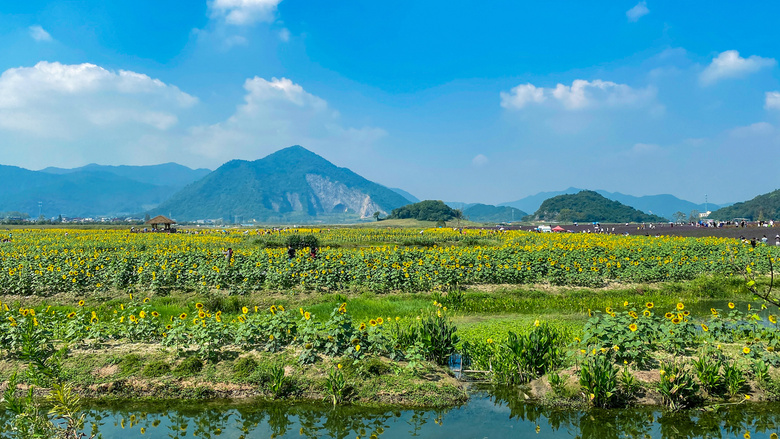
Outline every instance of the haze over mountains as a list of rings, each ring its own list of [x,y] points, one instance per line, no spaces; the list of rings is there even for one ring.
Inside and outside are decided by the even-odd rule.
[[[370,219],[378,211],[383,217],[393,209],[419,201],[417,197],[399,188],[388,188],[368,180],[346,168],[341,168],[300,146],[292,146],[255,161],[231,160],[213,171],[206,169],[192,169],[175,163],[147,166],[105,166],[93,164],[72,169],[50,167],[39,171],[0,165],[0,184],[9,189],[0,192],[0,212],[19,211],[36,218],[40,212],[47,219],[59,215],[70,217],[118,217],[162,214],[181,221],[221,218],[227,222],[294,223],[342,223]],[[561,195],[579,193],[583,190],[571,187],[563,191],[544,192],[497,206],[448,202],[451,207],[462,209],[465,217],[477,222],[498,222],[519,221],[530,212],[537,212],[545,200]],[[676,212],[715,210],[723,206],[698,204],[667,195],[635,196],[600,190],[594,191],[605,198],[660,217],[672,218]],[[759,207],[754,202],[748,206],[757,214],[775,212]],[[732,215],[733,211],[723,211],[720,216]]]

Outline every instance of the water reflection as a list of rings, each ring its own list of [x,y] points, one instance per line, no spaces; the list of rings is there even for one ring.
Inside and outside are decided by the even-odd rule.
[[[415,436],[429,438],[498,438],[531,436],[541,438],[566,437],[587,439],[594,438],[692,438],[699,437],[722,438],[730,437],[773,438],[780,423],[780,404],[752,404],[676,413],[669,413],[653,408],[617,410],[580,410],[544,407],[526,402],[519,390],[503,388],[477,392],[466,405],[444,410],[374,409],[362,407],[334,407],[322,405],[258,402],[253,404],[235,404],[225,401],[205,403],[151,404],[116,403],[92,408],[88,412],[88,432],[94,423],[105,438],[226,438],[239,439],[264,437],[279,438],[403,438]],[[14,438],[11,431],[2,431],[0,438]],[[7,426],[6,418],[0,417],[0,422]]]

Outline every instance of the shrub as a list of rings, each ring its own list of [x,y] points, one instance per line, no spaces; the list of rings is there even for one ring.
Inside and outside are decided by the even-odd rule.
[[[617,401],[618,392],[617,373],[617,369],[614,365],[610,349],[603,352],[598,351],[594,354],[588,356],[584,364],[581,365],[579,382],[582,389],[591,405],[604,408],[612,407]]]
[[[181,362],[175,369],[174,372],[179,375],[186,376],[190,375],[194,375],[198,373],[202,370],[203,366],[203,362],[199,358],[195,357],[188,357]]]
[[[245,379],[250,377],[258,368],[258,363],[254,358],[250,357],[243,357],[236,360],[233,365],[233,372],[235,377],[241,379]]]
[[[145,365],[142,371],[142,375],[151,378],[164,376],[170,372],[170,366],[167,362],[159,360],[155,360]]]
[[[683,409],[694,404],[698,395],[699,385],[695,382],[693,373],[683,364],[676,361],[666,361],[661,363],[660,378],[657,388],[662,397],[664,404],[670,409],[674,411]]]

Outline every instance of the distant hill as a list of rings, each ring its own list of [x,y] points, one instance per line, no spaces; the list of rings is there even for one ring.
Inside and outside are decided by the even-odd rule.
[[[582,191],[575,194],[559,195],[544,201],[537,211],[533,215],[533,220],[538,221],[573,222],[660,222],[666,220],[656,215],[649,215],[616,201],[610,200],[594,191]]]
[[[515,208],[507,206],[497,206],[481,204],[476,204],[466,208],[463,212],[464,216],[471,221],[478,222],[502,222],[521,221],[527,214],[527,213]]]
[[[0,191],[0,211],[17,211],[26,213],[35,219],[39,213],[39,201],[41,214],[48,218],[60,215],[68,217],[83,217],[124,215],[145,210],[161,202],[170,194],[170,190],[150,183],[143,183],[109,173],[101,172],[82,171],[58,175],[39,171],[33,171],[17,167],[0,165],[0,187],[14,189]]]
[[[441,201],[429,200],[425,200],[420,202],[404,206],[394,209],[386,219],[414,219],[422,221],[447,221],[457,217],[459,212],[451,208]]]
[[[388,188],[391,190],[397,193],[405,198],[411,203],[416,203],[421,201],[416,197],[410,193],[406,191],[399,188]]]
[[[780,189],[769,193],[760,195],[750,200],[744,202],[736,203],[730,206],[721,208],[712,212],[709,217],[714,219],[725,220],[731,220],[737,218],[746,218],[753,221],[766,220],[776,220],[780,219]]]
[[[152,185],[166,187],[170,189],[177,190],[207,175],[211,170],[203,168],[194,169],[175,163],[165,163],[165,164],[141,166],[112,166],[92,164],[77,168],[70,169],[50,167],[41,170],[41,172],[60,175],[71,174],[82,172],[99,172],[116,175],[116,176]]]
[[[292,146],[255,161],[233,160],[226,163],[208,175],[183,189],[149,213],[153,216],[159,214],[170,215],[178,221],[222,218],[226,220],[239,219],[243,222],[283,223],[294,222],[306,223],[327,221],[332,222],[348,222],[371,217],[376,211],[383,215],[395,208],[408,204],[408,200],[394,191],[366,179],[346,168],[341,168],[300,146]]]
[[[678,198],[668,194],[637,196],[628,195],[617,192],[610,192],[603,190],[594,191],[611,200],[617,201],[649,214],[654,214],[670,220],[677,211],[688,215],[691,211],[696,210],[703,212],[708,209],[713,210],[723,206],[712,203],[704,204],[698,204]],[[580,193],[583,189],[571,187],[562,191],[544,192],[529,196],[513,202],[499,204],[499,206],[509,206],[530,212],[535,212],[545,200],[559,195]]]

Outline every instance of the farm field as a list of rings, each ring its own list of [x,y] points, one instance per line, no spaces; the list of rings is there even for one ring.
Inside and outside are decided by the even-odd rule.
[[[775,246],[751,246],[729,238],[652,237],[591,234],[544,234],[519,231],[431,229],[325,229],[204,231],[177,234],[137,233],[114,229],[14,229],[0,248],[0,379],[12,390],[18,383],[55,388],[65,385],[79,395],[100,398],[182,398],[253,397],[334,401],[340,403],[451,406],[468,398],[463,385],[447,368],[456,352],[464,362],[460,366],[499,386],[533,385],[530,396],[549,402],[607,407],[652,402],[677,409],[705,400],[780,399],[780,385],[775,387],[780,345],[777,307],[759,299],[748,290],[765,291],[771,286],[768,274],[780,254]],[[690,381],[690,391],[678,399],[663,377],[667,370]],[[305,246],[289,257],[287,243],[318,242],[316,256]],[[14,375],[26,367],[32,374]],[[645,394],[641,402],[629,395]]]

